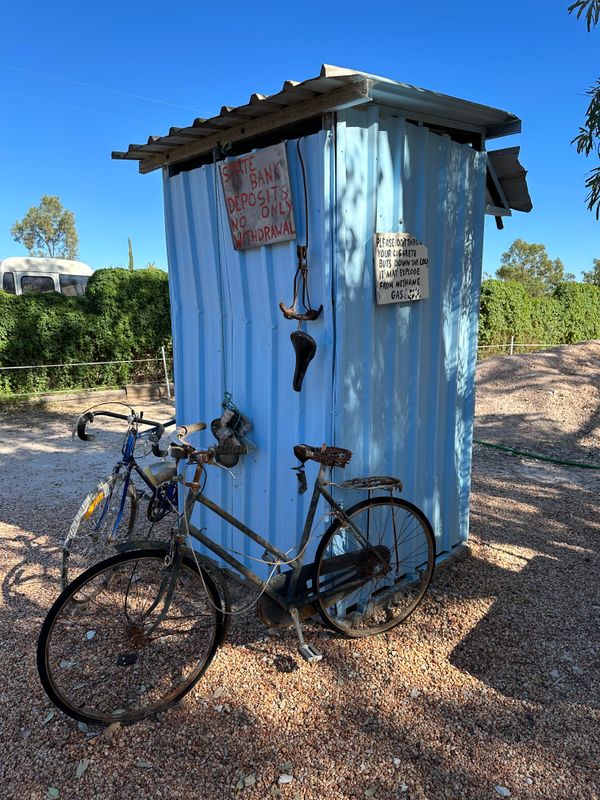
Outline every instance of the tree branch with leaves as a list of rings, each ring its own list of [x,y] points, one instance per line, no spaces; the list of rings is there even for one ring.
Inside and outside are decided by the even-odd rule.
[[[23,243],[30,255],[43,257],[76,259],[78,254],[78,237],[75,226],[75,217],[71,211],[64,209],[58,196],[43,196],[39,204],[30,208],[22,220],[15,222],[11,229],[11,235],[16,242]]]
[[[498,279],[506,281],[514,281],[524,286],[528,294],[533,297],[540,297],[544,295],[551,295],[560,283],[576,280],[572,273],[565,273],[564,265],[560,258],[553,260],[548,256],[545,245],[536,243],[530,243],[518,238],[501,257],[501,266],[495,274]]]
[[[582,153],[587,157],[594,154],[600,161],[600,77],[586,92],[590,99],[583,126],[579,128],[579,134],[571,141],[576,145],[578,153]],[[584,16],[588,32],[598,25],[600,21],[600,0],[578,0],[568,7],[568,13],[576,13],[577,18]],[[593,168],[586,177],[585,186],[588,191],[586,199],[589,210],[595,210],[596,219],[600,219],[600,166]]]
[[[593,258],[593,268],[589,271],[583,271],[583,283],[593,284],[600,287],[600,258]]]

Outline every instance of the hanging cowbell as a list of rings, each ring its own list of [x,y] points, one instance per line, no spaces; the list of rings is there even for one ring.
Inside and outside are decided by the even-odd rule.
[[[300,330],[292,331],[290,336],[296,357],[296,363],[293,381],[293,389],[297,392],[301,392],[302,383],[309,364],[315,355],[316,349],[316,343],[312,336]]]

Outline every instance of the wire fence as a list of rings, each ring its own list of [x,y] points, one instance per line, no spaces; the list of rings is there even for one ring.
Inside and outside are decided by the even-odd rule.
[[[77,391],[88,391],[120,388],[128,386],[160,382],[166,384],[168,396],[171,397],[173,381],[173,355],[167,355],[164,346],[157,357],[138,359],[127,359],[108,361],[88,361],[48,364],[0,366],[0,399],[14,399]]]
[[[507,343],[503,343],[488,345],[478,345],[478,359],[486,358],[491,356],[500,355],[513,355],[519,353],[533,352],[544,349],[562,346],[567,343],[523,343],[515,342],[514,337],[511,337],[511,341]]]
[[[121,388],[127,386],[159,382],[166,384],[168,396],[172,396],[173,376],[173,357],[162,348],[158,357],[139,359],[128,359],[108,361],[89,361],[34,365],[0,366],[0,399],[14,399],[77,391],[86,391]],[[562,346],[556,343],[519,343],[512,337],[510,342],[478,346],[478,359],[499,355],[511,355]]]

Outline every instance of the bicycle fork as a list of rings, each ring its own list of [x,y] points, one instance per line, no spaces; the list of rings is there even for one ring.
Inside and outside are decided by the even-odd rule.
[[[166,563],[167,569],[161,581],[156,597],[142,615],[142,621],[148,620],[150,616],[159,606],[162,602],[162,608],[155,619],[144,631],[144,635],[147,639],[153,633],[166,618],[170,608],[174,592],[180,572],[181,562],[181,552],[178,542],[168,557],[170,563]]]

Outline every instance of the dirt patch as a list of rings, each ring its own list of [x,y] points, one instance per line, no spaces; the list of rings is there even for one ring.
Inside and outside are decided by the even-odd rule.
[[[403,625],[388,635],[355,642],[332,637],[320,627],[309,628],[308,637],[326,654],[323,662],[311,667],[298,658],[294,636],[269,637],[251,613],[234,619],[230,636],[197,688],[164,717],[92,739],[50,705],[39,684],[35,664],[35,639],[45,612],[57,593],[59,542],[82,496],[112,463],[120,433],[111,431],[109,458],[105,436],[90,446],[70,440],[63,410],[50,408],[37,416],[6,416],[0,429],[0,465],[4,490],[0,499],[1,572],[0,631],[3,647],[0,689],[0,777],[6,799],[59,797],[136,798],[293,798],[349,800],[368,797],[420,800],[482,800],[506,796],[539,800],[586,800],[600,796],[597,756],[600,746],[600,640],[598,474],[591,470],[567,469],[477,447],[474,455],[470,555],[439,572],[420,609]],[[478,436],[531,449],[591,459],[598,450],[593,399],[598,384],[593,370],[583,373],[578,365],[597,362],[600,344],[590,343],[541,354],[492,359],[479,366]],[[549,391],[564,391],[560,405]],[[280,784],[282,773],[293,778]]]
[[[552,456],[600,464],[600,341],[590,341],[536,353],[490,358],[480,362],[477,368],[477,397],[475,437],[531,450]]]
[[[0,409],[0,465],[3,483],[7,488],[0,503],[6,502],[8,517],[3,516],[4,521],[14,521],[24,512],[27,516],[40,500],[40,495],[47,495],[46,506],[50,500],[58,513],[74,515],[85,494],[101,479],[110,474],[119,456],[125,430],[123,422],[99,417],[87,430],[97,436],[95,441],[83,442],[72,434],[80,413],[88,408],[72,401],[18,407],[11,409]],[[166,401],[140,401],[134,407],[136,411],[144,410],[146,417],[160,422],[169,418],[174,412],[173,403]],[[128,413],[127,406],[116,403],[102,403],[101,407],[120,413]]]

